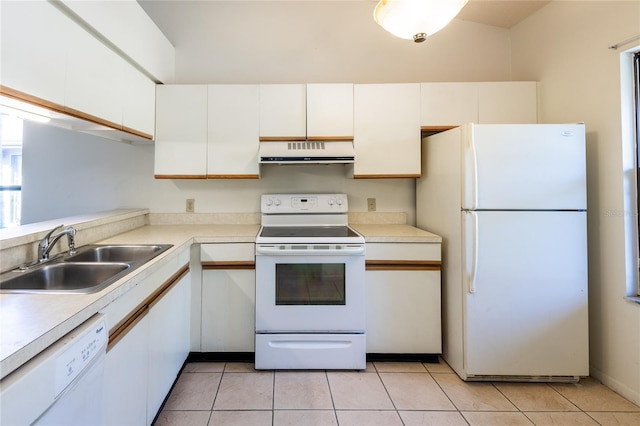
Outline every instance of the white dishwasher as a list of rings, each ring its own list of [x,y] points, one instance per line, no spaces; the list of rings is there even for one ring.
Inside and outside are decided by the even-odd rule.
[[[0,382],[0,424],[7,426],[36,424],[40,425],[81,426],[100,425],[102,417],[101,407],[105,356],[108,336],[105,320],[103,314],[96,314]]]

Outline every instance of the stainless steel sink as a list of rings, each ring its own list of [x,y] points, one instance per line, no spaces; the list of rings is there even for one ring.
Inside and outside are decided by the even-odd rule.
[[[89,245],[81,247],[77,250],[77,254],[70,256],[64,260],[68,262],[137,262],[150,260],[170,247],[170,245]]]
[[[124,275],[131,265],[127,263],[74,263],[62,262],[45,265],[29,271],[21,272],[12,272],[13,276],[0,281],[0,289],[15,292],[78,292],[85,293],[94,292],[104,288]]]
[[[72,255],[59,255],[45,263],[32,265],[24,270],[18,269],[0,274],[0,292],[13,293],[93,293],[103,289],[173,246],[171,245],[150,244],[152,245],[88,245],[78,248],[76,253]]]

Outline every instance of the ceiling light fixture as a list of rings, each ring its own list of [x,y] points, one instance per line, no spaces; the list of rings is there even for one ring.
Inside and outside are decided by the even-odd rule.
[[[386,30],[397,37],[410,40],[412,39],[417,43],[425,41],[427,37],[432,35],[446,26],[461,10],[467,4],[468,0],[380,0],[374,10],[374,20]]]

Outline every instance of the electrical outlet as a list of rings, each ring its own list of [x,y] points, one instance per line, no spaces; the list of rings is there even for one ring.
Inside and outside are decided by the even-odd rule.
[[[376,211],[376,198],[367,198],[367,203],[368,211]]]
[[[187,199],[186,202],[186,212],[189,213],[194,213],[195,209],[195,199]]]

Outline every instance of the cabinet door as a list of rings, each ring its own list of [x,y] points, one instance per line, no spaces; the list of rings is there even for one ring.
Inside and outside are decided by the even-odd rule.
[[[471,122],[478,123],[478,85],[475,83],[421,83],[421,105],[420,109],[421,119],[420,125],[424,127],[456,126]]]
[[[441,312],[440,271],[411,271],[405,270],[389,271],[367,271],[367,353],[408,353],[437,354],[441,353]]]
[[[278,84],[276,85],[260,85],[260,138],[264,140],[274,139],[285,140],[306,140],[306,89],[304,84]]]
[[[82,28],[78,26],[73,29],[68,51],[65,98],[65,109],[73,114],[79,112],[92,116],[115,128],[121,128],[122,124],[123,98],[123,83],[124,61],[117,54]]]
[[[148,321],[149,319],[148,373],[147,414],[147,424],[151,423],[169,392],[182,366],[188,355],[190,347],[189,337],[190,333],[190,277],[187,273],[166,293],[149,307]]]
[[[123,66],[123,89],[124,95],[123,116],[123,130],[135,133],[153,140],[155,126],[155,109],[156,103],[155,98],[156,88],[156,84],[146,76],[126,62]]]
[[[327,140],[353,140],[353,84],[307,84],[306,88],[307,106],[307,138],[310,140],[318,139]]]
[[[137,426],[147,424],[147,369],[149,352],[148,351],[148,320],[145,314],[136,322],[132,324],[124,336],[112,346],[108,348],[105,361],[103,393],[103,424],[108,425]]]
[[[65,79],[68,41],[70,28],[75,25],[48,2],[22,1],[2,1],[0,5],[0,34],[1,48],[0,73],[2,86],[22,92],[56,104],[62,109],[64,102]]]
[[[209,178],[259,178],[259,171],[258,153],[259,143],[259,85],[209,85],[208,90],[208,158],[207,173]]]
[[[371,84],[371,85],[354,85],[354,144],[356,155],[354,170],[354,177],[371,178],[400,177],[413,178],[420,177],[420,84]]]
[[[479,123],[486,124],[532,124],[537,123],[537,82],[491,82],[489,83],[478,83],[479,91]]]
[[[202,289],[202,339],[202,352],[253,352],[255,335],[255,270],[220,269],[222,270],[203,270]]]
[[[156,89],[156,131],[155,154],[155,178],[207,178],[207,85],[158,85]]]

